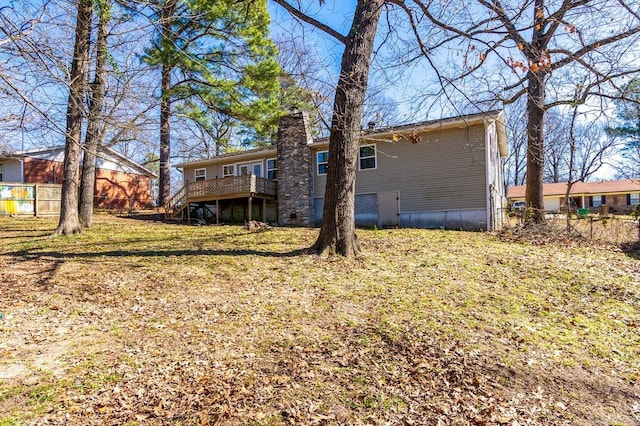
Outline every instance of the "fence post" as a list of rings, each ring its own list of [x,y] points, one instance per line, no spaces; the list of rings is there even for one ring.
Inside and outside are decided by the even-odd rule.
[[[36,184],[34,186],[34,216],[37,217],[38,217],[38,206],[39,198],[38,196],[39,186],[40,185]]]
[[[590,239],[593,240],[593,224],[594,220],[592,216],[590,216]]]

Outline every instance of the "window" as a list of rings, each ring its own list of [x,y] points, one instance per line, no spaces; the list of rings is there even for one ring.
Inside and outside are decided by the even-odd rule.
[[[239,176],[246,175],[250,175],[252,174],[257,176],[262,177],[262,162],[257,163],[245,163],[237,165],[238,173]]]
[[[317,174],[319,175],[323,175],[327,173],[328,162],[329,156],[329,152],[327,151],[321,151],[317,153]]]
[[[238,167],[238,176],[249,175],[250,175],[250,165],[248,164],[239,164]]]
[[[639,205],[640,205],[640,193],[635,193],[637,194],[628,194],[627,197],[627,204],[632,206]],[[1,168],[0,171],[1,173]]]
[[[277,160],[275,159],[267,159],[266,162],[267,178],[273,180],[277,180]]]
[[[376,145],[365,145],[360,147],[359,152],[359,169],[361,170],[372,169],[376,169]]]
[[[589,206],[592,207],[600,207],[605,204],[606,204],[606,198],[603,194],[602,196],[590,196],[589,199]]]
[[[195,169],[195,181],[201,181],[206,180],[206,169],[202,168],[203,169]]]
[[[224,166],[223,167],[223,177],[235,176],[235,165],[226,165]]]

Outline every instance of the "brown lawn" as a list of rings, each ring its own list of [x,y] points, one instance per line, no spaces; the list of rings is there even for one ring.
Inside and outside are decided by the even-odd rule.
[[[304,253],[318,230],[274,228],[256,234],[234,226],[191,227],[100,216],[95,227],[78,236],[48,238],[57,223],[53,220],[0,218],[0,385],[0,425],[54,424],[173,425],[403,424],[408,425],[640,425],[640,260],[618,249],[577,244],[509,242],[490,234],[433,230],[359,230],[365,253],[359,260],[322,258]]]

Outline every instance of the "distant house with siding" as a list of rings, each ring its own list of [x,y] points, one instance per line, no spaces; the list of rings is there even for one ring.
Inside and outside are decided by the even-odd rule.
[[[96,181],[94,191],[94,204],[95,208],[112,209],[145,208],[152,204],[152,184],[157,175],[153,172],[111,149],[106,147],[99,147],[96,163]],[[7,153],[0,154],[0,182],[23,183],[44,183],[61,184],[63,179],[64,146],[57,146],[48,148],[36,149],[9,154]]]
[[[598,182],[577,182],[572,185],[570,196],[572,208],[586,208],[593,212],[600,212],[603,206],[607,207],[609,212],[619,214],[628,214],[635,210],[640,203],[640,179],[627,179],[623,180],[614,180]],[[567,207],[566,196],[567,182],[560,183],[549,183],[543,185],[544,209],[550,211],[561,211]],[[524,201],[525,197],[526,186],[510,186],[507,191],[509,202]]]
[[[355,219],[359,226],[471,229],[494,229],[503,226],[503,208],[506,204],[503,175],[503,160],[508,154],[503,112],[498,111],[423,122],[409,125],[362,131],[356,176]],[[312,140],[305,114],[293,113],[281,119],[277,144],[270,146],[176,165],[183,173],[183,186],[165,207],[168,216],[186,218],[198,217],[211,222],[227,222],[259,219],[284,225],[318,226],[322,219],[329,153],[327,139]]]

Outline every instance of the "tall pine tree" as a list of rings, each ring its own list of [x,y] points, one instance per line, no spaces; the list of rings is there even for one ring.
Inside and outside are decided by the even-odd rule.
[[[222,113],[253,129],[256,140],[272,133],[279,114],[278,93],[279,89],[278,80],[280,69],[276,59],[277,51],[269,36],[269,17],[266,0],[194,0],[189,2],[181,0],[165,0],[155,4],[155,18],[158,29],[153,47],[147,50],[146,61],[161,68],[160,186],[160,205],[164,204],[170,195],[171,119],[173,103],[188,102],[190,111],[198,118],[209,112]]]

